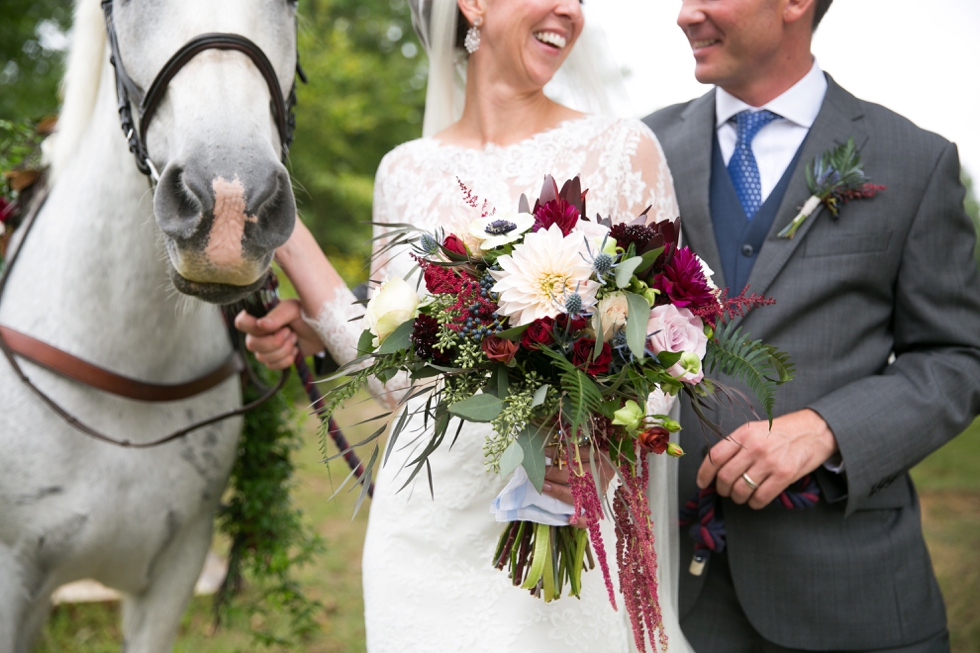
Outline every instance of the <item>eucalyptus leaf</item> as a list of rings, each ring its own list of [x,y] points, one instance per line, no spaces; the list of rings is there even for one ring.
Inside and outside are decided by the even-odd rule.
[[[626,327],[625,328],[628,348],[638,360],[643,360],[647,333],[647,325],[649,321],[650,305],[644,297],[633,293],[626,293],[627,304],[628,308]]]
[[[594,328],[596,335],[594,347],[592,355],[593,360],[597,359],[601,354],[604,342],[603,341],[603,330],[600,312],[597,310],[594,316]]]
[[[522,464],[532,484],[538,492],[542,492],[545,474],[545,456],[543,444],[537,434],[537,429],[531,426],[527,426],[517,435],[517,441],[523,450],[524,455]]]
[[[664,247],[661,247],[654,249],[647,252],[642,255],[643,264],[639,267],[640,271],[645,269],[656,262],[656,261],[664,251]]]
[[[504,402],[490,394],[479,394],[462,401],[452,404],[449,408],[449,412],[468,421],[475,422],[489,422],[496,418],[502,410]]]
[[[499,472],[501,477],[507,479],[514,471],[524,460],[524,450],[516,440],[511,442],[501,455],[499,462]]]
[[[357,350],[359,354],[368,354],[374,350],[373,341],[374,337],[370,330],[364,330],[360,336],[357,345]]]
[[[623,288],[629,285],[634,272],[643,262],[643,258],[635,256],[619,263],[616,269],[615,281],[618,288]]]
[[[657,354],[657,360],[663,368],[668,369],[678,362],[683,354],[683,352],[671,352],[663,351]]]
[[[495,335],[511,341],[518,341],[523,333],[530,325],[528,324],[504,330]]]
[[[547,396],[549,388],[549,384],[544,384],[537,389],[533,397],[531,407],[532,409],[538,406],[543,404]]]
[[[411,347],[411,337],[414,327],[414,320],[410,319],[400,325],[383,341],[378,349],[378,354],[391,354]]]

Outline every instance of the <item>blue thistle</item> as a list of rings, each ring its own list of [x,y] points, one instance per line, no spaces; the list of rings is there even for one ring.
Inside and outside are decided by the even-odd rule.
[[[582,311],[583,305],[582,297],[576,292],[569,295],[565,298],[565,309],[569,315],[577,315]]]
[[[600,253],[593,259],[593,268],[598,275],[603,275],[609,272],[612,268],[614,262],[612,256],[606,253]]]

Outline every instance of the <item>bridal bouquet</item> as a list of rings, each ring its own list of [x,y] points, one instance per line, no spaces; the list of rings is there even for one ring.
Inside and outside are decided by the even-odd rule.
[[[412,381],[400,404],[406,407],[391,429],[388,452],[396,446],[413,416],[424,416],[421,452],[411,461],[406,486],[427,466],[427,457],[440,445],[461,436],[463,422],[489,423],[492,428],[483,445],[488,470],[512,479],[492,508],[499,521],[507,521],[491,564],[509,573],[513,583],[548,601],[559,598],[567,585],[570,595],[579,596],[582,572],[599,562],[613,606],[616,601],[598,521],[606,515],[614,520],[619,581],[640,651],[647,635],[666,646],[657,598],[657,565],[647,495],[647,454],[683,455],[670,436],[681,427],[665,414],[647,414],[648,397],[688,393],[698,407],[718,387],[703,376],[716,368],[745,380],[771,412],[774,388],[793,375],[786,355],[725,327],[725,317],[771,301],[744,293],[730,300],[712,284],[710,270],[687,247],[678,247],[679,223],[667,221],[648,224],[646,212],[627,225],[586,217],[586,195],[576,177],[560,188],[550,175],[533,207],[523,195],[516,213],[498,212],[460,184],[464,218],[452,232],[422,233],[410,225],[390,225],[380,255],[395,247],[412,245],[426,292],[421,298],[412,282],[397,277],[385,280],[368,301],[358,357],[339,372],[344,381],[326,399],[329,413],[364,386],[372,374],[385,382],[402,372]],[[574,506],[541,495],[547,464],[569,469]],[[605,484],[617,477],[611,500]],[[378,457],[377,447],[367,467],[369,474]],[[587,530],[569,525],[584,520]]]

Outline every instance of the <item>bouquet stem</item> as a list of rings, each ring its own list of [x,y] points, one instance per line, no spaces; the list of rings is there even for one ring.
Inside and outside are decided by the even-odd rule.
[[[548,602],[560,598],[567,583],[570,596],[580,597],[582,572],[594,568],[595,564],[589,545],[587,531],[570,526],[552,526],[530,522],[509,522],[501,534],[494,556],[494,566],[500,570],[506,569],[514,585],[529,590],[532,595]]]

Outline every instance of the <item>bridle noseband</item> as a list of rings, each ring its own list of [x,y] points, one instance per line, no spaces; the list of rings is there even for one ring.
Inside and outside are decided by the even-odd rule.
[[[149,156],[145,140],[151,122],[172,78],[192,59],[202,52],[212,49],[238,51],[248,56],[257,67],[269,87],[271,99],[270,106],[276,125],[281,145],[281,158],[285,163],[293,136],[295,125],[296,84],[295,79],[288,94],[284,99],[275,69],[261,48],[244,36],[227,33],[209,33],[194,37],[174,53],[158,73],[145,94],[127,73],[120,53],[112,13],[114,0],[101,0],[111,54],[110,61],[114,67],[118,102],[117,107],[123,131],[128,141],[130,152],[135,156],[137,168],[155,182],[159,179],[159,174]],[[297,55],[296,74],[303,83],[308,82]],[[139,120],[138,129],[132,114],[132,102],[137,103]]]

